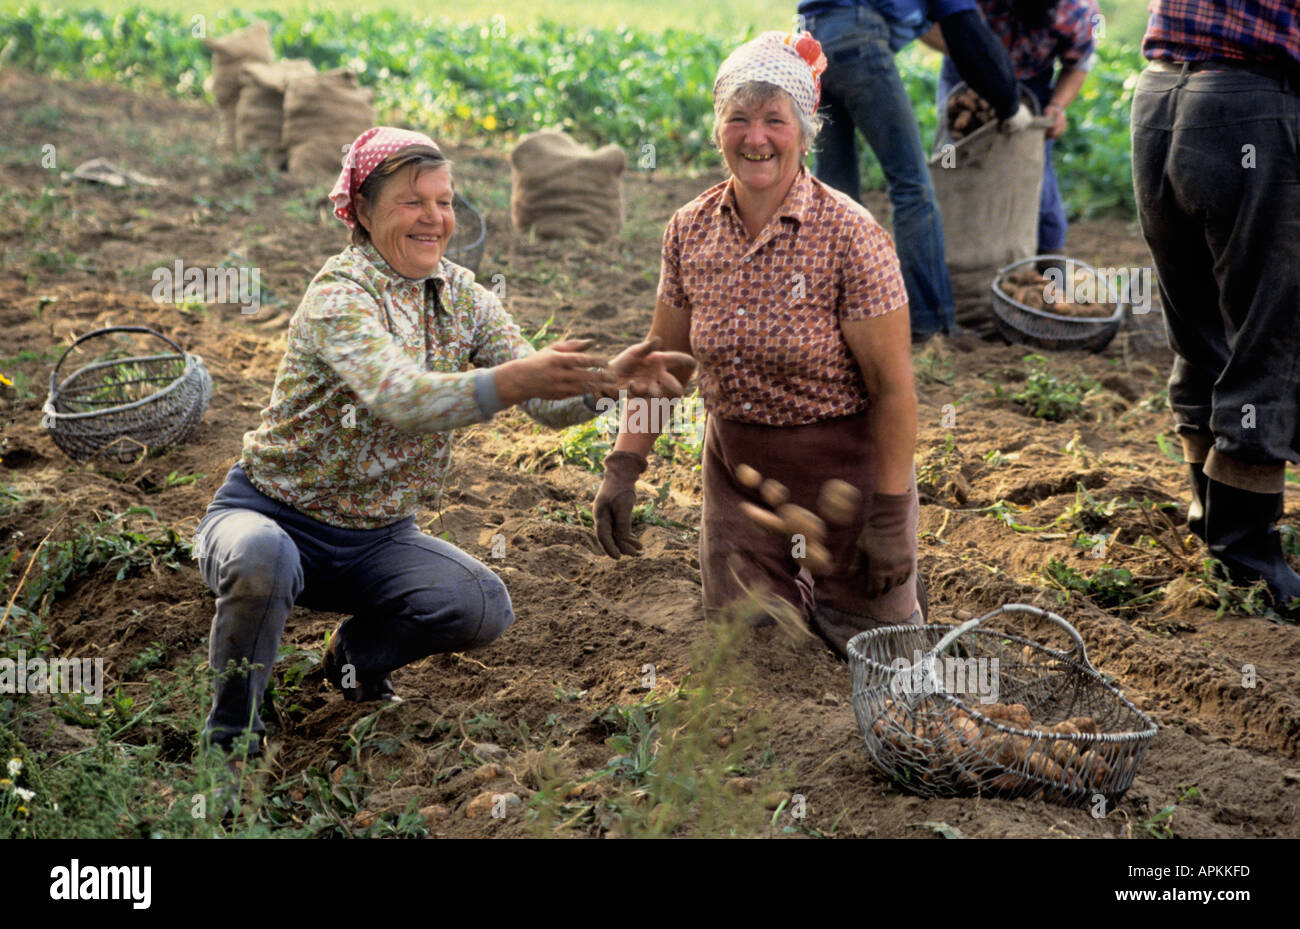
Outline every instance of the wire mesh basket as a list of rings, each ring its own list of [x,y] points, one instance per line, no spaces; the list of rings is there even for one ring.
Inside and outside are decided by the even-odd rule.
[[[1138,766],[1158,727],[1098,674],[1089,662],[1077,630],[1058,615],[1032,606],[1010,603],[961,625],[889,626],[857,634],[847,645],[853,681],[852,701],[865,746],[875,765],[907,790],[926,796],[989,795],[1036,798],[1073,806],[1091,805],[1099,795],[1112,804],[1130,788]],[[1024,614],[1049,620],[1064,629],[1074,643],[1073,653],[1058,652],[1022,636],[981,628],[988,620],[1003,614]]]
[[[1085,263],[1059,255],[1039,255],[1017,261],[1000,269],[992,284],[992,306],[997,329],[1008,341],[1050,350],[1067,350],[1072,349],[1099,352],[1111,342],[1119,331],[1123,318],[1123,305],[1118,301],[1113,304],[1115,310],[1106,317],[1074,316],[1054,313],[1029,306],[1012,297],[1003,287],[1008,276],[1024,266],[1044,261],[1067,262],[1093,276],[1094,281],[1098,280],[1096,270]]]
[[[95,330],[76,339],[61,356],[50,375],[50,385],[42,422],[59,448],[76,461],[103,455],[128,464],[147,454],[177,444],[189,436],[206,410],[211,394],[212,380],[200,356],[184,352],[174,340],[143,326],[117,326]],[[167,354],[127,355],[119,348],[105,348],[118,333],[143,333],[164,342],[175,351]],[[97,350],[96,361],[81,368],[60,382],[59,371],[73,349],[88,343]]]
[[[445,253],[446,259],[477,274],[484,252],[486,233],[485,220],[479,211],[459,194],[454,194],[453,204],[456,220],[455,228]]]

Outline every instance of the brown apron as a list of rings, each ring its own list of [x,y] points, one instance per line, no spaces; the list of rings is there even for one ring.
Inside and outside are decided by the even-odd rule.
[[[861,554],[855,543],[870,514],[878,467],[870,426],[872,410],[856,414],[804,426],[770,426],[736,422],[709,414],[703,456],[703,498],[700,559],[705,610],[722,610],[740,599],[756,594],[776,597],[799,609],[818,631],[841,653],[854,633],[884,625],[922,622],[918,602],[915,545],[912,552],[912,574],[906,582],[881,596],[869,599],[863,591],[864,579],[856,569]],[[849,527],[828,527],[827,545],[834,565],[831,575],[814,578],[793,559],[791,538],[759,530],[741,513],[738,504],[744,500],[763,506],[757,492],[739,485],[733,471],[738,464],[747,464],[789,488],[791,502],[814,511],[822,482],[838,477],[860,488],[864,499],[858,515]],[[919,511],[914,480],[910,489],[910,538],[915,539]]]

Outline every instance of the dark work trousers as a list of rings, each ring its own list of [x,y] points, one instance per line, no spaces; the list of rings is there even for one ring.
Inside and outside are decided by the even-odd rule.
[[[329,526],[259,492],[237,463],[215,496],[195,533],[202,577],[216,595],[216,611],[211,629],[209,663],[218,674],[213,705],[205,726],[205,739],[223,745],[249,729],[259,737],[264,730],[258,712],[288,615],[295,604],[318,610],[353,614],[338,631],[359,681],[371,680],[430,654],[461,650],[491,642],[502,634],[515,618],[504,583],[486,566],[449,543],[420,532],[412,516],[386,527],[370,530],[350,530]]]
[[[779,427],[736,422],[709,415],[702,466],[704,487],[700,547],[702,590],[705,610],[720,610],[747,594],[775,597],[800,610],[841,653],[852,635],[878,626],[921,622],[915,561],[915,543],[919,511],[914,482],[910,488],[908,523],[913,571],[905,582],[882,595],[868,598],[857,564],[860,554],[856,542],[871,514],[878,467],[870,411],[807,425]],[[834,568],[828,576],[815,578],[794,559],[791,538],[766,532],[753,525],[740,509],[741,502],[761,503],[757,493],[740,485],[734,470],[741,463],[786,486],[792,503],[814,510],[822,484],[831,477],[849,481],[865,495],[849,526],[828,526],[826,542]]]
[[[1300,89],[1293,79],[1216,66],[1153,65],[1144,71],[1136,87],[1131,113],[1133,175],[1141,228],[1155,262],[1170,344],[1176,354],[1168,392],[1179,433],[1214,442],[1206,472],[1214,474],[1216,454],[1223,474],[1243,473],[1246,478],[1225,480],[1251,491],[1281,491],[1283,461],[1297,461],[1297,413],[1300,370]],[[1252,473],[1271,475],[1264,486],[1250,487]]]

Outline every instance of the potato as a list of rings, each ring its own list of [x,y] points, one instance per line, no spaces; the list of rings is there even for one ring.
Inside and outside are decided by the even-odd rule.
[[[999,764],[1010,767],[1027,761],[1030,754],[1030,740],[1020,736],[1003,735],[989,744],[988,749],[992,754],[993,759]]]
[[[1098,734],[1098,729],[1092,717],[1076,717],[1065,720],[1065,723],[1075,726],[1080,733],[1091,734]]]
[[[1094,749],[1081,754],[1075,763],[1074,767],[1084,784],[1090,788],[1099,787],[1109,773],[1109,767],[1101,756]]]
[[[1057,741],[1051,746],[1050,753],[1053,761],[1065,768],[1073,763],[1079,754],[1077,746],[1069,741]]]
[[[826,538],[826,526],[822,519],[810,511],[794,504],[786,503],[777,507],[777,515],[783,520],[786,531],[792,534],[797,533],[804,535],[806,539],[821,541]]]
[[[1081,731],[1073,721],[1066,720],[1055,724],[1047,731],[1059,734],[1072,735],[1080,734]]]
[[[768,479],[763,481],[759,489],[760,496],[768,506],[775,510],[788,501],[789,497],[789,491],[784,485],[772,479]]]
[[[822,544],[814,540],[807,540],[805,544],[805,555],[803,559],[795,559],[814,575],[825,575],[830,574],[833,568],[833,562],[829,550]]]
[[[981,733],[978,725],[968,717],[953,720],[953,731],[956,737],[963,746],[972,746],[981,739]]]
[[[830,479],[824,483],[820,489],[817,506],[818,510],[830,525],[849,526],[857,516],[862,500],[861,492],[850,483],[838,479]]]
[[[1022,778],[1014,774],[1001,774],[987,781],[986,785],[987,790],[995,793],[1013,793],[1021,789],[1025,783]]]
[[[764,509],[746,501],[742,501],[739,508],[743,514],[761,529],[779,534],[784,534],[788,532],[785,521],[771,511]]]
[[[755,490],[759,488],[763,481],[761,474],[751,466],[744,464],[738,464],[734,469],[734,474],[738,483],[745,487]]]
[[[986,705],[981,705],[978,709],[988,718],[1017,728],[1032,729],[1034,725],[1026,707],[1022,704],[1011,704],[994,703]]]
[[[1033,752],[1028,756],[1027,769],[1029,774],[1057,783],[1064,781],[1064,769],[1050,758],[1040,752]]]

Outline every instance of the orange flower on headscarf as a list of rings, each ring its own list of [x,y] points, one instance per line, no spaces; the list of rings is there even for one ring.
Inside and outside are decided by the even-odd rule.
[[[818,41],[809,33],[803,32],[794,32],[785,37],[785,44],[793,46],[802,59],[809,65],[818,81],[827,68],[827,60]]]

